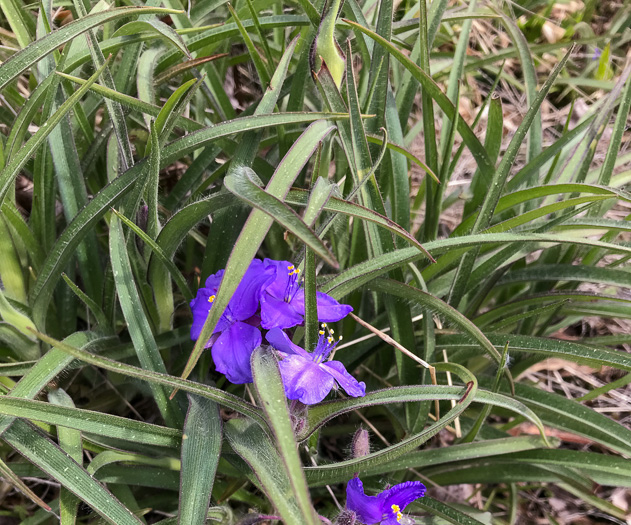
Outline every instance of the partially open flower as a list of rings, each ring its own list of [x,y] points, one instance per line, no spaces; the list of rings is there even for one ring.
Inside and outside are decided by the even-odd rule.
[[[290,328],[303,323],[305,312],[305,301],[304,290],[301,284],[300,270],[287,261],[279,261],[264,259],[266,269],[273,267],[276,271],[276,278],[268,285],[262,288],[260,300],[261,304],[261,324],[264,329],[279,328],[283,329]],[[320,292],[316,292],[318,320],[322,322],[334,322],[343,318],[353,310],[351,306],[341,304],[327,294]]]
[[[298,400],[304,404],[309,405],[319,403],[336,385],[336,381],[351,397],[360,397],[365,395],[365,382],[359,382],[348,373],[342,363],[338,361],[324,362],[338,342],[332,337],[332,331],[326,332],[324,324],[315,351],[311,353],[292,343],[288,336],[279,328],[271,329],[266,336],[267,341],[279,352],[282,358],[279,366],[286,394],[289,399]]]
[[[254,349],[261,345],[262,337],[259,329],[260,319],[256,314],[259,306],[259,297],[261,288],[273,280],[276,268],[264,265],[262,261],[254,258],[214,330],[213,335],[206,346],[210,347],[217,371],[226,375],[229,381],[236,384],[249,383],[253,381],[250,363],[250,357]],[[208,277],[204,287],[199,289],[196,297],[190,304],[193,315],[193,323],[191,329],[191,339],[196,340],[199,336],[209,313],[224,274],[224,269]]]

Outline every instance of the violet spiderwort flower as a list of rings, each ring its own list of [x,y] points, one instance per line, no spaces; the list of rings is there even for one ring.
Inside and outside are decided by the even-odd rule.
[[[406,525],[415,523],[415,521],[405,517],[402,513],[405,507],[417,499],[425,495],[426,489],[424,485],[418,481],[407,482],[395,485],[375,496],[365,496],[362,481],[356,476],[347,483],[347,497],[346,508],[354,512],[364,525],[380,524],[385,525]]]
[[[292,343],[288,336],[279,328],[272,328],[266,336],[267,341],[279,352],[282,358],[279,365],[286,395],[289,399],[298,400],[306,405],[316,404],[323,400],[336,385],[336,381],[350,397],[360,397],[365,395],[365,382],[359,382],[348,373],[342,363],[338,361],[332,361],[324,362],[338,342],[333,337],[333,331],[325,332],[326,325],[323,324],[315,350],[311,353]]]
[[[256,314],[259,306],[260,289],[275,278],[275,268],[265,266],[261,260],[254,259],[240,282],[227,307],[217,324],[206,347],[212,347],[211,352],[217,371],[224,374],[230,382],[237,384],[248,383],[253,381],[250,363],[250,357],[254,349],[261,345],[262,337],[259,329],[260,319]],[[205,287],[199,289],[196,297],[190,304],[193,315],[193,323],[191,327],[191,339],[197,340],[209,313],[225,271],[221,270],[207,278]]]
[[[260,300],[261,306],[261,325],[265,329],[279,328],[283,329],[290,328],[303,323],[305,312],[305,303],[304,290],[301,285],[300,270],[287,261],[279,261],[264,259],[264,265],[276,268],[276,278],[267,286],[262,289]],[[343,318],[353,310],[351,306],[341,304],[327,294],[320,292],[316,292],[318,320],[322,322],[335,322]]]

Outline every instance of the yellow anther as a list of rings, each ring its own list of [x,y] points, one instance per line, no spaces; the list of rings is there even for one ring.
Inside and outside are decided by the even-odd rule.
[[[216,296],[217,295],[212,295],[208,298],[208,302],[211,303],[215,300]]]
[[[319,335],[323,335],[326,333],[322,330],[320,330],[319,333]]]
[[[403,517],[402,513],[400,512],[400,508],[398,505],[394,504],[391,507],[393,514],[396,514],[396,518],[397,522],[400,522]]]
[[[287,267],[288,273],[289,276],[296,275],[300,273],[300,269],[294,267],[296,266],[292,265]]]
[[[333,343],[334,339],[331,337],[330,337],[326,340],[330,343]]]
[[[326,328],[327,324],[326,323],[322,323],[321,326],[322,328]]]
[[[341,341],[343,338],[344,337],[340,335],[338,338],[338,341]]]

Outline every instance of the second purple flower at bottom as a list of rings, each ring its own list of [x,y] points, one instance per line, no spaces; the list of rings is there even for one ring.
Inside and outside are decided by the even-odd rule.
[[[404,525],[417,523],[416,521],[403,515],[403,511],[409,504],[425,495],[426,489],[420,481],[410,481],[395,485],[375,496],[369,496],[365,494],[362,481],[358,477],[354,477],[347,483],[347,498],[346,509],[355,515],[363,525]]]

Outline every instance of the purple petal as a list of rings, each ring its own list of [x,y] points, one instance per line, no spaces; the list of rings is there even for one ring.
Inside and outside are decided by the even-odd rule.
[[[303,315],[296,311],[290,303],[278,299],[267,293],[266,289],[261,295],[260,301],[261,305],[261,324],[264,329],[281,328],[290,328],[303,323]]]
[[[280,361],[279,366],[287,397],[292,400],[297,399],[306,405],[310,405],[318,403],[323,400],[333,387],[335,383],[333,377],[310,359],[306,359],[298,355],[291,355]]]
[[[209,290],[211,295],[216,295],[217,292],[225,271],[222,269],[208,277],[205,283],[205,288]]]
[[[266,335],[266,340],[276,349],[283,353],[293,355],[293,354],[298,355],[307,360],[312,360],[312,356],[302,348],[292,342],[285,332],[279,328],[272,328]]]
[[[350,397],[361,397],[365,395],[365,389],[366,387],[364,382],[359,382],[350,374],[347,371],[342,363],[334,360],[321,364],[335,379]]]
[[[196,340],[198,339],[212,305],[209,299],[213,294],[212,289],[204,288],[200,288],[195,299],[190,302],[190,306],[193,314],[193,322],[191,328],[191,339]],[[223,315],[212,333],[216,333],[227,328],[229,324]]]
[[[264,259],[263,263],[265,268],[274,268],[276,271],[275,278],[265,289],[266,292],[276,299],[284,300],[290,277],[288,268],[293,265],[287,261],[278,261],[270,259]]]
[[[251,317],[255,314],[258,309],[260,292],[263,287],[274,280],[275,274],[275,269],[270,266],[266,267],[263,262],[254,258],[231,299],[228,307],[229,313],[233,320],[237,320],[241,321]]]
[[[211,295],[206,289],[202,288],[198,290],[197,296],[190,302],[190,305],[193,316],[193,321],[190,334],[192,340],[197,340],[202,329],[211,307],[211,303],[208,302],[208,298]]]
[[[409,481],[404,483],[396,485],[385,491],[381,495],[384,499],[384,513],[390,511],[392,505],[399,505],[401,512],[408,505],[415,500],[424,496],[427,488],[419,481]]]
[[[363,485],[360,479],[356,477],[350,480],[347,485],[347,495],[346,508],[355,512],[363,524],[369,525],[381,523],[383,515],[383,500],[378,496],[366,496],[364,492]]]
[[[322,292],[316,292],[318,319],[321,322],[335,322],[341,320],[354,310],[350,305],[341,304],[328,295]],[[301,288],[294,296],[291,302],[293,307],[304,315],[304,289]]]
[[[250,363],[250,358],[252,353],[261,343],[262,337],[259,329],[242,322],[236,322],[221,334],[213,346],[211,351],[216,370],[225,375],[229,381],[235,384],[251,383],[253,381]]]
[[[245,320],[251,318],[256,312],[258,308],[258,299],[261,287],[274,278],[274,272],[272,268],[264,272],[263,263],[256,258],[251,264],[231,300],[226,311],[221,317],[212,333],[224,332],[236,320]],[[221,270],[207,278],[205,287],[199,289],[196,297],[190,304],[193,315],[193,323],[191,329],[191,338],[194,340],[198,339],[213,303],[209,301],[210,297],[216,295],[225,271]],[[212,346],[208,343],[206,347]]]
[[[255,327],[259,327],[261,323],[261,321],[260,316],[256,315],[255,315],[251,317],[243,320],[243,322]]]

